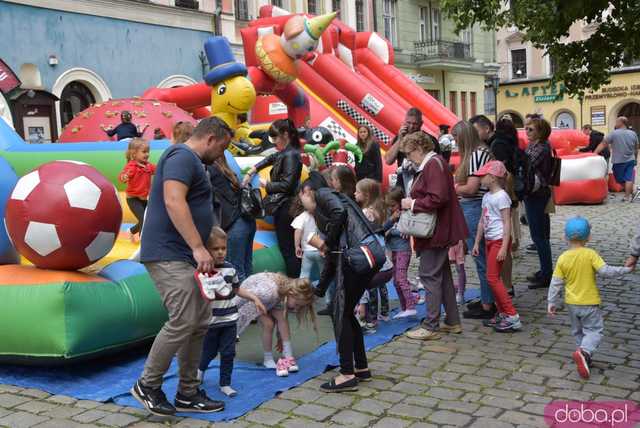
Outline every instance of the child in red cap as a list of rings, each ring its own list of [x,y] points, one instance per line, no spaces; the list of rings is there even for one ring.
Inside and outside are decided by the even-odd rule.
[[[502,162],[494,160],[485,164],[475,175],[481,177],[481,184],[490,190],[483,196],[482,205],[482,215],[478,228],[474,247],[472,252],[475,257],[479,254],[479,245],[484,235],[486,245],[487,279],[496,301],[497,313],[494,318],[483,322],[485,326],[492,327],[498,332],[511,332],[520,330],[522,326],[519,316],[505,287],[500,276],[502,265],[510,250],[511,222],[511,199],[504,188],[507,171]]]

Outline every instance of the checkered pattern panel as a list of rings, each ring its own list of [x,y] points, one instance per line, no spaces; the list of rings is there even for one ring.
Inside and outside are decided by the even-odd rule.
[[[369,127],[372,131],[375,139],[382,144],[387,145],[391,142],[391,137],[384,133],[384,132],[374,125],[362,115],[358,111],[343,100],[339,100],[337,103],[337,107],[345,113],[355,121],[359,125],[363,125]]]
[[[324,127],[328,129],[336,140],[341,139],[345,139],[347,142],[354,143],[356,142],[356,139],[350,134],[338,123],[330,117],[328,117],[318,125],[321,127]]]

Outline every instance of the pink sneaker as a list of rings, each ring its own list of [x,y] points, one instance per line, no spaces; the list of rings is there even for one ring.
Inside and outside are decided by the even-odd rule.
[[[287,365],[287,369],[289,373],[299,372],[299,368],[295,359],[296,358],[290,357],[286,357],[288,358],[284,358],[285,364]]]
[[[285,358],[281,358],[277,360],[276,369],[276,375],[279,377],[284,377],[288,376],[289,372],[287,361]]]

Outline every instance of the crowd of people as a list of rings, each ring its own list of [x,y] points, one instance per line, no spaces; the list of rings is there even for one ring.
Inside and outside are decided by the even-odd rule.
[[[234,132],[218,118],[203,119],[195,128],[178,123],[173,132],[174,144],[164,152],[156,167],[148,162],[149,144],[137,137],[131,139],[121,180],[127,184],[127,202],[139,221],[129,232],[141,240],[140,258],[154,281],[170,317],[152,345],[143,373],[132,389],[132,395],[154,414],[170,415],[178,411],[212,412],[224,409],[224,402],[210,399],[201,387],[209,362],[220,354],[219,387],[228,397],[238,394],[230,385],[237,337],[253,319],[260,323],[265,366],[283,377],[299,369],[294,356],[287,314],[290,310],[316,328],[315,298],[326,298],[326,305],[317,315],[331,315],[340,361],[340,374],[319,387],[326,392],[352,391],[371,378],[363,335],[376,329],[378,323],[391,321],[387,283],[392,280],[401,304],[393,319],[417,317],[416,306],[421,298],[407,274],[412,256],[419,257],[418,284],[426,293],[426,318],[406,336],[415,340],[439,340],[443,334],[461,334],[462,318],[483,320],[485,326],[503,334],[520,330],[523,324],[513,300],[512,259],[521,242],[521,207],[539,260],[539,270],[528,277],[530,289],[549,288],[549,315],[556,314],[563,290],[578,348],[573,355],[580,375],[588,378],[590,361],[603,333],[595,275],[620,275],[632,271],[640,254],[640,236],[636,239],[626,267],[609,267],[593,250],[586,248],[591,230],[587,220],[578,218],[567,221],[565,235],[571,247],[559,257],[554,271],[550,242],[550,213],[554,212],[552,192],[556,161],[549,139],[551,127],[541,115],[527,115],[525,130],[528,142],[526,150],[520,149],[516,128],[508,117],[494,123],[483,114],[458,122],[451,128],[443,125],[438,140],[422,131],[422,113],[412,107],[391,146],[383,155],[366,125],[357,129],[357,142],[364,156],[354,169],[344,165],[313,172],[302,182],[301,138],[291,120],[277,120],[268,131],[276,150],[239,177],[228,165],[223,154]],[[252,247],[257,221],[241,209],[241,189],[251,185],[259,171],[270,166],[269,179],[260,178],[266,212],[273,217],[278,245],[284,260],[286,274],[252,273]],[[638,146],[624,130],[627,120],[619,118],[620,128],[605,138],[595,135],[587,149],[606,156],[610,149],[617,181],[634,181],[628,170]],[[480,281],[480,299],[463,306],[466,283],[465,258],[471,255]],[[174,404],[169,402],[160,387],[173,356],[178,356],[180,382]],[[388,191],[382,192],[382,162],[398,167]],[[428,234],[406,224],[418,220],[431,222]],[[281,359],[273,357],[274,330]],[[457,150],[459,162],[454,167],[451,153]]]

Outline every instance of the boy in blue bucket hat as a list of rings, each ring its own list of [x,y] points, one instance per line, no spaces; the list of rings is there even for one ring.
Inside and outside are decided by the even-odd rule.
[[[590,367],[593,354],[599,346],[603,331],[603,320],[600,308],[601,300],[596,282],[596,274],[605,277],[614,277],[631,272],[632,268],[608,266],[596,251],[586,246],[591,234],[591,228],[588,220],[582,217],[573,217],[565,223],[565,237],[569,244],[569,249],[560,255],[557,261],[548,293],[548,312],[550,316],[555,316],[557,310],[561,305],[561,296],[564,287],[564,303],[566,304],[571,323],[571,331],[578,347],[572,356],[577,368],[578,374],[583,378],[588,379],[590,374]]]

